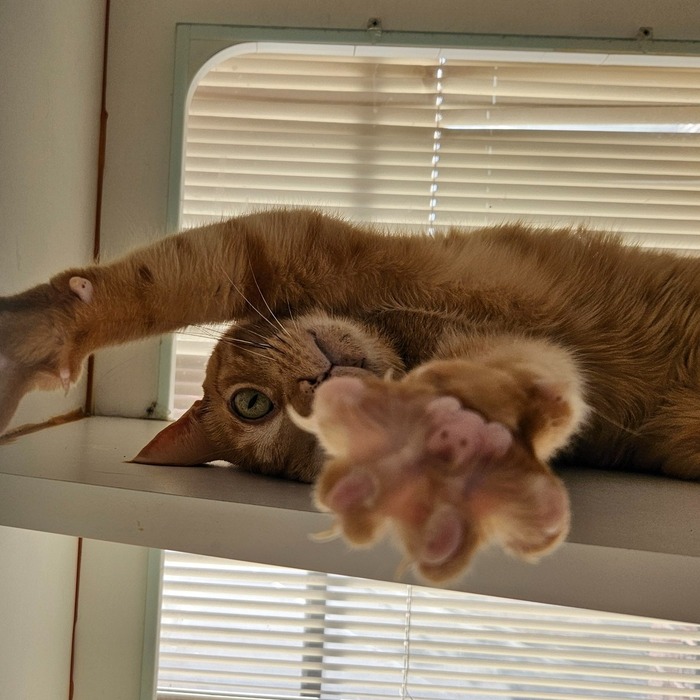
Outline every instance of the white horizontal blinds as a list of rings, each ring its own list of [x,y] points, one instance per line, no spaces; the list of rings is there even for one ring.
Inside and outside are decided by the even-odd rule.
[[[349,218],[426,230],[434,213],[436,225],[484,226],[516,219],[539,225],[587,225],[624,232],[641,243],[690,250],[699,246],[697,230],[700,184],[700,70],[643,64],[627,66],[564,63],[528,62],[521,51],[515,61],[467,59],[450,50],[448,59],[403,56],[367,57],[325,54],[281,53],[277,50],[240,55],[225,60],[203,77],[194,93],[188,116],[183,213],[187,225],[267,206],[315,206],[339,212]]]
[[[215,341],[205,338],[188,335],[196,330],[190,328],[186,331],[175,334],[174,350],[176,361],[171,412],[172,418],[179,418],[193,403],[202,396],[202,384],[204,377],[206,365]]]
[[[427,218],[430,157],[434,121],[433,68],[420,62],[316,55],[258,53],[233,57],[212,69],[200,82],[191,101],[187,123],[183,218],[186,223],[197,223],[266,206],[313,206],[328,209],[353,219],[425,228]]]
[[[185,228],[250,211],[273,206],[313,206],[359,221],[371,221],[418,231],[424,230],[428,221],[431,162],[426,155],[432,146],[434,121],[433,68],[425,63],[281,53],[238,55],[217,65],[201,79],[195,91],[187,115],[183,194],[181,220]],[[204,364],[215,342],[202,336],[202,329],[191,329],[176,337],[176,358],[172,416],[178,418],[201,393]]]
[[[175,369],[172,396],[171,417],[177,419],[198,399],[202,397],[202,385],[205,374],[206,365],[214,345],[224,332],[227,325],[212,325],[192,326],[174,336]]]
[[[506,698],[513,700],[569,700],[589,698],[662,700],[700,698],[700,626],[600,613],[293,570],[168,552],[165,558],[160,650],[159,699],[182,697],[184,693],[199,693],[214,697],[277,698],[396,698],[432,700]]]
[[[561,65],[510,63],[482,65],[449,60],[444,67],[439,184],[438,222],[453,225],[491,225],[515,218],[539,225],[584,225],[626,233],[637,243],[692,250],[700,244],[697,229],[700,186],[700,72],[692,69],[645,66]]]

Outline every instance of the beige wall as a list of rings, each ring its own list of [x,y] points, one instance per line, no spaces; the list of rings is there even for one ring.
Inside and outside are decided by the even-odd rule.
[[[0,697],[10,699],[68,700],[72,628],[75,593],[77,540],[71,537],[0,527]]]
[[[89,261],[92,251],[103,22],[103,3],[95,0],[72,0],[58,3],[53,0],[1,0],[0,15],[0,294],[8,294],[42,281],[60,268]],[[16,699],[67,700],[75,590],[77,539],[2,527],[0,533],[0,698]],[[23,402],[14,424],[39,421],[83,405],[85,388],[81,384],[66,397],[59,394],[36,394]]]

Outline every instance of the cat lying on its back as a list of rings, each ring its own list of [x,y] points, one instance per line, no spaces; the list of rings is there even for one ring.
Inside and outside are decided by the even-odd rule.
[[[390,524],[400,537],[407,555],[424,577],[439,581],[462,572],[476,548],[492,539],[518,555],[534,558],[565,538],[570,514],[565,490],[548,465],[555,456],[598,467],[651,471],[700,480],[700,261],[623,247],[611,238],[585,232],[555,231],[535,232],[517,225],[465,234],[457,232],[435,237],[387,236],[310,211],[280,211],[242,217],[170,237],[113,263],[66,271],[42,286],[0,300],[0,431],[6,426],[23,394],[32,389],[66,386],[77,378],[84,358],[96,348],[199,323],[237,321],[217,345],[208,366],[203,399],[144,448],[136,461],[163,464],[196,464],[222,458],[245,468],[315,482],[318,506],[336,513],[339,528],[352,543],[370,543]]]

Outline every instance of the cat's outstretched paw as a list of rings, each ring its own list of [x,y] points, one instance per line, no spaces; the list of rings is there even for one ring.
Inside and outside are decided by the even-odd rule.
[[[78,324],[77,319],[84,307],[88,307],[93,301],[94,290],[92,282],[84,277],[67,272],[54,278],[50,284],[44,284],[11,297],[0,297],[0,435],[4,431],[24,394],[35,388],[52,389],[63,388],[66,392],[80,374],[82,361],[86,353],[76,341]]]
[[[437,582],[452,578],[463,572],[477,549],[492,540],[518,556],[533,560],[557,544],[568,532],[569,514],[567,493],[560,481],[535,456],[515,427],[487,419],[480,411],[464,407],[455,396],[436,395],[422,381],[416,382],[410,377],[400,382],[346,378],[330,380],[318,390],[311,419],[303,419],[303,426],[316,434],[330,457],[316,484],[317,506],[336,515],[338,529],[347,540],[356,545],[371,545],[388,530],[396,534],[407,559],[425,579]]]

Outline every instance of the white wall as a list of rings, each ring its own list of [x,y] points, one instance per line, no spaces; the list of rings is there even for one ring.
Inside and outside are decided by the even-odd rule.
[[[8,294],[43,281],[61,268],[90,261],[92,252],[104,5],[96,0],[73,0],[59,3],[54,0],[4,0],[0,1],[0,279],[0,294]],[[9,699],[67,700],[69,689],[69,672],[76,575],[76,538],[5,528],[0,529],[0,697]],[[84,405],[85,386],[81,384],[67,395],[38,393],[23,402],[13,425],[39,421]]]
[[[22,699],[63,700],[68,699],[72,628],[75,594],[77,538],[2,527],[0,534],[0,698],[8,700]]]

